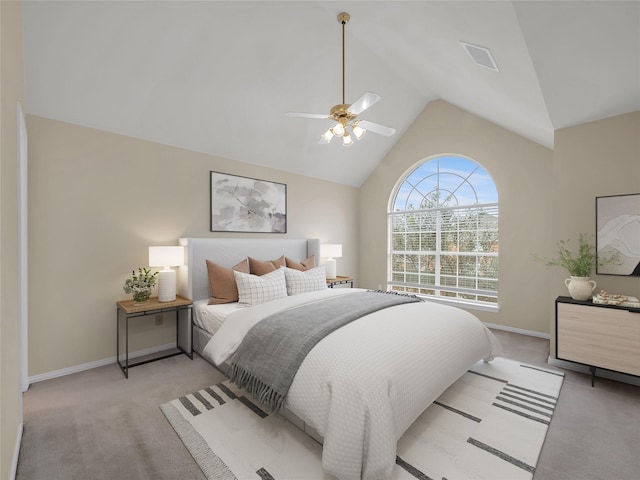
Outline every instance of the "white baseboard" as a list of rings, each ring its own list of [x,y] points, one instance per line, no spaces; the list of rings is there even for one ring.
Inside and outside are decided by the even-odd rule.
[[[528,330],[496,324],[489,323],[483,322],[485,326],[491,329],[506,331],[508,332],[537,337],[546,339],[550,339],[550,334],[546,333]]]
[[[9,480],[15,480],[17,472],[17,468],[20,450],[23,431],[23,423],[20,423],[18,427],[14,449],[11,470],[9,476]]]
[[[74,366],[29,377],[29,382],[33,383],[63,376],[91,369],[116,363],[116,356],[105,359],[96,361]],[[158,346],[147,349],[129,353],[129,359],[133,359],[139,357],[156,353],[174,348],[176,348],[176,342]],[[123,353],[120,357],[121,362],[125,359],[125,356]]]
[[[640,377],[635,376],[609,370],[597,368],[596,371],[596,377],[600,377],[634,385],[640,386]],[[591,373],[588,366],[554,358],[549,355],[547,362],[551,365],[591,375]],[[597,387],[597,379],[595,383]]]

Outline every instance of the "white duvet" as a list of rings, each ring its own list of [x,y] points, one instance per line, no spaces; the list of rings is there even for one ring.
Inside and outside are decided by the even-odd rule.
[[[323,466],[326,471],[342,480],[389,478],[395,462],[397,441],[418,416],[450,385],[454,382],[472,365],[481,359],[489,360],[501,353],[499,344],[491,332],[473,315],[461,309],[430,302],[401,305],[381,310],[349,324],[327,336],[312,349],[298,370],[284,405],[324,437]],[[277,311],[332,296],[356,293],[361,289],[329,289],[285,298],[231,313],[206,346],[202,354],[218,366],[230,358],[248,330],[259,321]]]

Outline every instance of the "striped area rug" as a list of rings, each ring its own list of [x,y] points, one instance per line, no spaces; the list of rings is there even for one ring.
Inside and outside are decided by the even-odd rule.
[[[528,365],[498,357],[488,365],[480,361],[450,387],[419,417],[398,442],[397,456],[392,478],[396,480],[500,480],[528,480],[532,478],[543,443],[556,406],[564,375],[557,371]],[[269,415],[229,382],[224,382],[184,396],[161,406],[163,412],[208,479],[225,480],[304,480],[316,480],[333,478],[323,472],[321,464],[321,445],[279,415]]]

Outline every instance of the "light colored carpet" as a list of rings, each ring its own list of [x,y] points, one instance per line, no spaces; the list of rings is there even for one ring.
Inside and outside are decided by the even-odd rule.
[[[419,418],[400,439],[393,476],[397,480],[419,478],[468,480],[530,480],[533,476],[564,378],[562,373],[498,357],[488,365],[480,361],[448,389]],[[223,382],[176,399],[160,407],[208,479],[229,479],[272,478],[276,480],[326,479],[321,464],[322,446],[280,416],[267,414],[247,398],[244,393],[228,382]]]
[[[158,407],[188,392],[193,392],[225,380],[223,374],[197,355],[192,360],[183,355],[133,368],[127,381],[116,363],[75,374],[34,383],[24,395],[24,427],[16,480],[65,480],[76,479],[107,480],[206,480],[204,475]],[[597,378],[595,388],[591,387],[591,375],[566,370],[562,391],[532,480],[637,480],[640,469],[640,387],[602,378]],[[493,329],[503,346],[506,357],[548,369],[556,369],[546,363],[549,352],[549,340]]]

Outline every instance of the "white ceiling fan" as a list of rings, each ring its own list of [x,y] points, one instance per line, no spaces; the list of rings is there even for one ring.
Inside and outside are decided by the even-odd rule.
[[[351,104],[346,104],[345,99],[345,25],[350,19],[350,15],[342,11],[337,18],[342,27],[342,103],[332,107],[329,114],[320,114],[288,112],[285,116],[320,119],[330,119],[337,122],[325,132],[318,143],[330,143],[334,136],[342,138],[344,147],[354,144],[349,129],[358,140],[362,139],[367,131],[387,136],[395,135],[396,129],[365,120],[360,120],[356,117],[381,99],[378,94],[371,92],[366,92]]]

